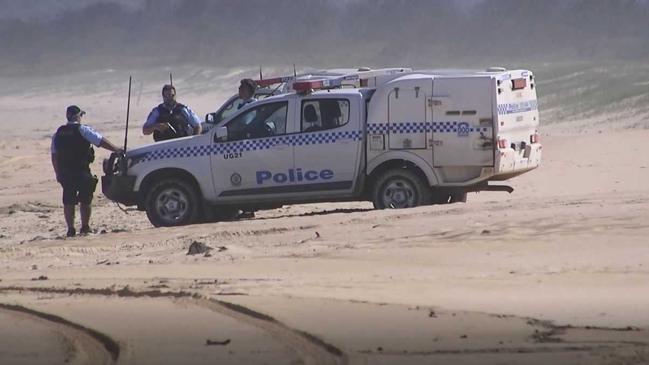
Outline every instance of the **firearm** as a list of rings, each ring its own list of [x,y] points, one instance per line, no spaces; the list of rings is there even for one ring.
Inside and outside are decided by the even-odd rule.
[[[178,135],[178,133],[176,129],[169,123],[167,121],[166,125],[177,135]]]

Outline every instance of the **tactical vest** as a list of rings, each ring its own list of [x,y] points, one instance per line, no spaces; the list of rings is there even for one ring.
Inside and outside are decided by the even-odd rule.
[[[162,132],[155,130],[153,134],[154,141],[159,141],[188,136],[187,130],[192,127],[191,126],[182,112],[185,107],[184,104],[176,103],[174,107],[170,110],[165,107],[162,103],[156,108],[159,115],[155,123],[168,123],[175,129],[168,128]]]
[[[80,134],[80,124],[76,123],[60,126],[55,135],[54,143],[56,151],[56,156],[60,172],[65,175],[77,172],[89,171],[89,166],[91,154],[91,144]]]

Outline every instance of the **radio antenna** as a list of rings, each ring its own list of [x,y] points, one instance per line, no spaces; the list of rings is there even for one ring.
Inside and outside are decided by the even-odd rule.
[[[132,76],[129,76],[129,86],[128,91],[127,108],[126,121],[126,125],[124,143],[124,153],[126,153],[127,148],[128,128],[129,122],[130,106],[131,92]]]

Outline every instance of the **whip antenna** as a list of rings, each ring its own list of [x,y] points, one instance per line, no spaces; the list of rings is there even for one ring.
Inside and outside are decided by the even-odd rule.
[[[170,85],[173,86],[173,79],[172,74],[171,72],[169,76],[170,80]]]
[[[127,148],[128,128],[129,122],[130,106],[131,92],[132,76],[129,76],[129,85],[128,92],[127,107],[126,122],[126,126],[124,142],[124,153],[126,153]]]

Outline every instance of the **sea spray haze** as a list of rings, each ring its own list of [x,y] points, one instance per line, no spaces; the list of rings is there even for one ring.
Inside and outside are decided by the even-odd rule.
[[[578,60],[639,60],[649,56],[649,2],[637,0],[488,0],[471,2],[444,0],[340,0],[336,1],[302,0],[244,0],[236,2],[225,0],[90,1],[28,1],[0,0],[3,12],[0,22],[0,46],[4,53],[0,61],[1,73],[51,73],[75,70],[182,64],[186,63],[225,67],[240,65],[290,65],[294,63],[316,67],[359,65],[376,66],[406,64],[414,67],[483,65],[487,63],[499,63]]]

